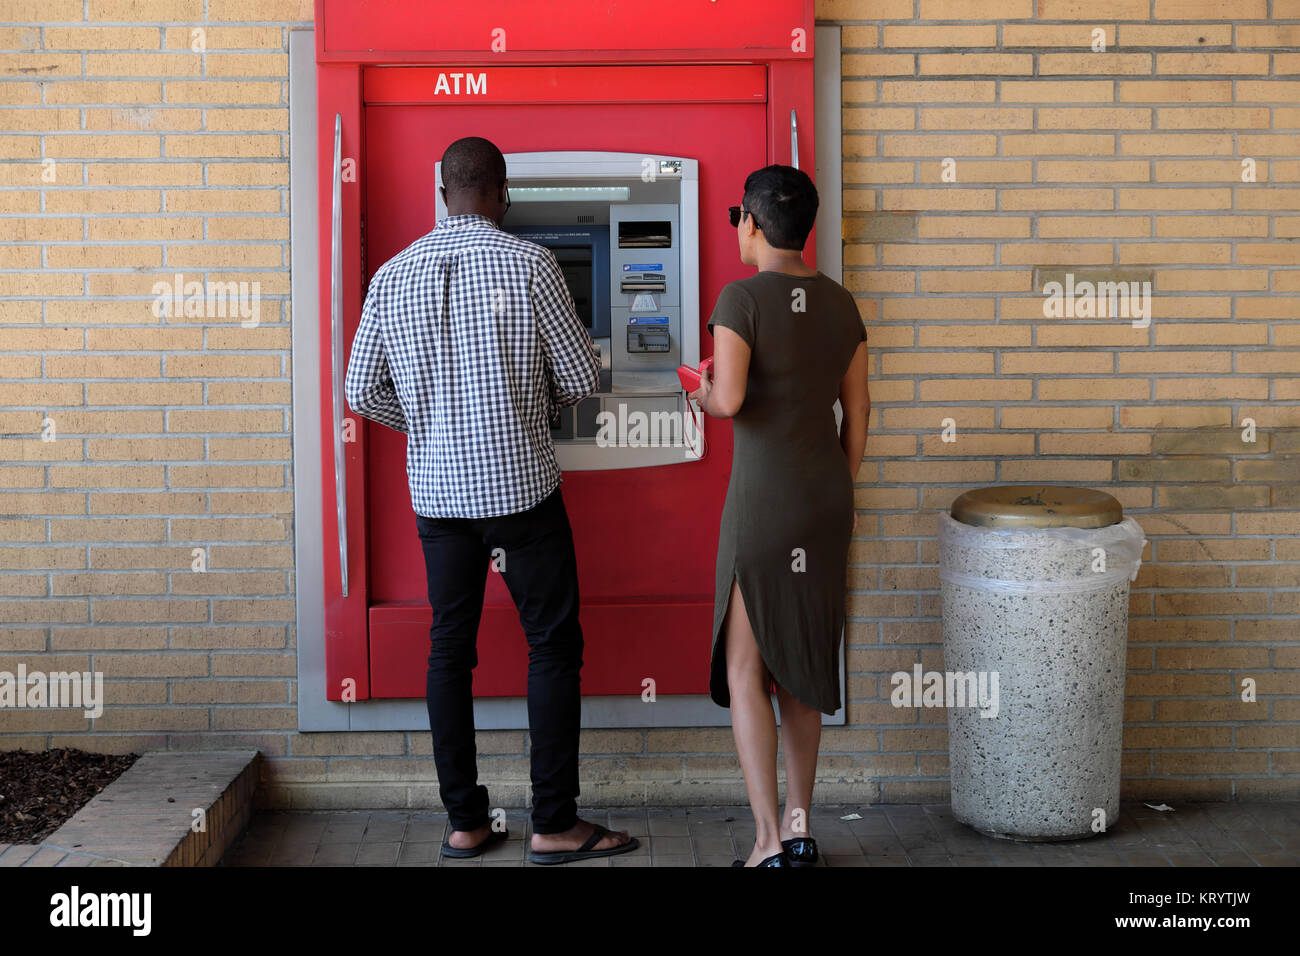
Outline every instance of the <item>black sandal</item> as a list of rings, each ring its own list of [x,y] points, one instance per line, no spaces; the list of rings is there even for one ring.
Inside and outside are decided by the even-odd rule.
[[[455,858],[471,858],[481,855],[490,846],[508,839],[508,831],[500,831],[492,830],[486,838],[477,845],[467,848],[460,848],[452,846],[448,841],[450,836],[444,838],[441,849],[444,856]]]
[[[813,867],[817,865],[819,854],[815,840],[810,837],[795,837],[781,842],[788,859],[788,865],[795,867]]]
[[[783,851],[766,858],[753,868],[766,867],[787,867],[791,865],[788,861],[784,849]],[[745,867],[745,861],[741,860],[735,860],[732,865],[733,868],[740,867]]]
[[[630,851],[639,847],[639,841],[635,838],[630,838],[628,842],[603,850],[592,850],[611,830],[599,824],[594,824],[593,832],[580,848],[573,850],[543,851],[529,850],[529,861],[543,865],[552,865],[615,855]]]

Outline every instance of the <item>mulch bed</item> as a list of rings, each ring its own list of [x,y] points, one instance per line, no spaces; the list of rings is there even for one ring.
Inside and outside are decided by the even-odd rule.
[[[33,844],[44,840],[138,759],[138,754],[116,755],[92,753],[73,749],[55,749],[41,752],[18,751],[0,751],[0,843]]]

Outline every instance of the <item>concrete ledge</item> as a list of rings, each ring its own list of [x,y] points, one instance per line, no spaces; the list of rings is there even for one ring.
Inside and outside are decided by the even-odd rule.
[[[253,813],[253,797],[259,774],[259,751],[242,751],[148,752],[40,845],[16,845],[0,849],[0,866],[213,866],[244,829]],[[205,829],[196,832],[194,821],[205,817]]]
[[[435,780],[376,779],[373,783],[355,780],[329,781],[264,781],[255,806],[258,811],[359,810],[444,810]],[[691,807],[746,804],[748,797],[742,780],[650,781],[606,781],[582,779],[581,806],[652,807]],[[880,783],[873,781],[817,780],[815,792],[819,802],[877,804],[882,802]],[[514,810],[531,806],[531,786],[527,781],[492,779],[481,774],[479,782],[488,787],[491,805]],[[948,799],[948,784],[936,785],[933,800]],[[922,802],[916,795],[908,794],[892,802],[913,803]],[[784,787],[784,774],[778,778]]]

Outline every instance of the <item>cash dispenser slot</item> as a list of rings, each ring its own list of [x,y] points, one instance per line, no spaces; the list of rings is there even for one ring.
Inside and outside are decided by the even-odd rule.
[[[667,289],[667,280],[663,273],[648,273],[644,274],[627,274],[622,277],[620,285],[620,291],[625,294],[633,294],[642,292],[664,294]]]

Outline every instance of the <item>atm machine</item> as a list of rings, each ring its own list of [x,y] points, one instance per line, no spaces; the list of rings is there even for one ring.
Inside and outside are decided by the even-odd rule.
[[[505,217],[504,230],[549,248],[555,254],[584,325],[600,351],[602,366],[598,394],[564,410],[551,432],[562,472],[678,464],[704,457],[702,420],[694,406],[686,400],[675,371],[680,364],[699,365],[698,161],[685,158],[624,153],[556,151],[508,154],[506,159],[511,205]],[[437,216],[443,218],[447,211],[438,193]],[[441,184],[441,162],[435,166]]]
[[[320,389],[326,410],[337,390],[369,277],[387,260],[432,228],[442,215],[439,160],[447,145],[464,135],[486,136],[506,155],[511,202],[502,228],[552,249],[602,359],[599,392],[563,412],[553,431],[577,551],[585,644],[582,692],[616,726],[675,721],[674,699],[726,722],[726,711],[706,702],[718,524],[730,472],[730,423],[695,419],[674,372],[712,353],[705,324],[723,284],[753,273],[740,263],[726,208],[739,202],[746,174],[775,161],[813,169],[812,0],[752,0],[747,4],[660,0],[653,18],[606,0],[559,5],[486,0],[440,13],[418,0],[317,0],[317,175],[321,242]],[[425,599],[424,568],[405,476],[405,437],[337,406],[321,420],[325,699],[411,703],[423,697],[431,612]],[[480,726],[517,726],[526,689],[527,644],[501,575],[489,574],[474,679],[475,704],[513,714]],[[657,695],[658,709],[643,705],[648,687]],[[355,441],[341,438],[350,419]],[[339,174],[352,161],[356,176]]]

